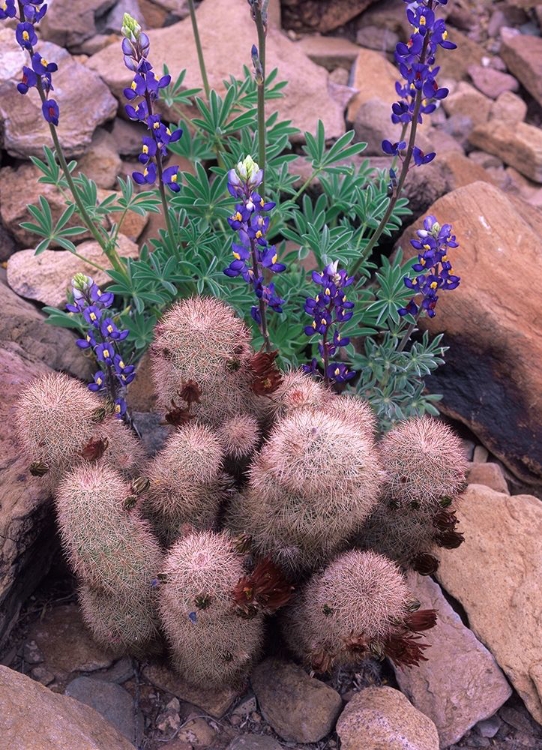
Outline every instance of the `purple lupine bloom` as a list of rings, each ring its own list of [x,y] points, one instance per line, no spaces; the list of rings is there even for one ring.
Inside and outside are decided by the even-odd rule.
[[[79,348],[84,349],[90,348],[96,346],[96,339],[91,331],[87,331],[84,339],[77,339],[75,343]],[[71,306],[67,306],[68,308]]]
[[[26,20],[34,24],[38,23],[42,19],[46,12],[48,7],[47,5],[43,5],[39,10],[34,6],[42,4],[40,3],[34,2],[36,3],[25,3],[23,10],[24,16]]]
[[[180,192],[180,185],[178,184],[179,174],[179,168],[175,165],[164,170],[163,175],[163,183],[168,187],[174,192]]]
[[[107,365],[113,365],[113,361],[116,353],[112,342],[106,342],[108,341],[98,344],[95,350],[96,356],[98,360],[103,362]]]
[[[29,89],[35,87],[37,83],[38,78],[34,71],[26,66],[23,66],[23,77],[21,81],[17,86],[18,91],[23,95],[27,93]]]
[[[8,18],[15,18],[17,10],[16,9],[15,0],[0,0],[0,20]]]
[[[45,118],[48,122],[58,127],[59,119],[59,108],[57,102],[53,99],[48,99],[43,103],[42,107],[42,111]]]
[[[351,371],[341,362],[329,362],[330,357],[335,356],[338,348],[348,346],[350,338],[341,336],[339,328],[341,324],[352,318],[354,303],[347,300],[344,289],[353,283],[353,277],[349,277],[345,269],[338,269],[338,261],[327,265],[322,272],[312,271],[312,281],[323,289],[313,298],[306,298],[304,309],[313,319],[312,324],[305,326],[304,331],[306,335],[311,336],[317,333],[323,338],[317,347],[323,362],[325,379],[334,382],[344,382],[356,376],[355,371]],[[314,365],[312,361],[311,364],[303,368],[307,372],[314,372]]]
[[[448,256],[449,249],[458,247],[455,235],[452,234],[452,226],[448,224],[440,225],[434,216],[430,215],[424,219],[423,229],[417,231],[418,239],[411,240],[411,244],[418,252],[418,261],[411,267],[419,274],[413,279],[406,277],[404,281],[405,286],[413,291],[414,295],[404,308],[400,308],[398,312],[402,316],[409,314],[415,317],[424,311],[430,317],[434,317],[439,290],[452,290],[459,286],[460,278],[452,273],[453,269]],[[416,301],[421,294],[421,303]]]
[[[98,329],[100,325],[100,319],[102,314],[102,310],[99,306],[95,305],[84,306],[83,313],[83,317],[85,318],[86,322]]]
[[[389,155],[398,156],[400,152],[406,149],[406,141],[397,142],[392,144],[389,140],[383,140],[382,143],[382,149],[385,153]]]
[[[112,318],[108,317],[101,320],[100,325],[100,331],[103,337],[112,339],[114,341],[120,341],[125,339],[128,335],[129,331],[127,330],[120,331],[114,322]]]
[[[17,25],[16,32],[16,40],[23,49],[32,50],[32,47],[37,44],[38,40],[33,24],[25,21]]]
[[[153,138],[147,137],[143,137],[142,142],[142,153],[138,156],[138,160],[143,164],[147,164],[151,158],[153,158],[156,154],[157,147],[156,142]]]
[[[117,417],[120,418],[126,413],[127,408],[126,401],[122,398],[117,398],[114,403],[115,404],[114,408],[114,412]]]
[[[106,386],[106,375],[101,369],[94,374],[93,379],[94,377],[93,383],[88,385],[88,389],[95,392],[105,390]]]
[[[148,114],[148,109],[146,101],[141,101],[135,109],[132,105],[125,105],[125,111],[128,116],[131,120],[138,121],[146,121]]]
[[[32,55],[32,66],[35,73],[40,76],[43,76],[48,73],[52,73],[57,71],[58,67],[56,63],[50,63],[37,52]]]
[[[433,152],[426,154],[417,147],[415,145],[412,155],[416,166],[420,166],[431,162],[435,157],[437,153]]]
[[[134,180],[137,184],[152,184],[156,181],[157,171],[156,164],[153,162],[149,162],[142,172],[133,172],[132,176]]]

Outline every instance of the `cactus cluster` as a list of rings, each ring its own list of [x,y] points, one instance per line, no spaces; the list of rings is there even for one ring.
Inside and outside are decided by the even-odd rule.
[[[273,353],[253,353],[247,327],[219,300],[194,298],[175,304],[158,325],[152,352],[154,378],[160,406],[171,433],[162,450],[148,461],[134,432],[110,414],[106,403],[77,382],[60,373],[37,380],[21,394],[17,420],[21,442],[31,468],[53,490],[64,549],[79,582],[79,596],[85,621],[100,644],[141,655],[154,652],[165,635],[174,665],[189,683],[217,687],[242,681],[262,652],[265,616],[286,605],[278,617],[283,638],[294,655],[313,671],[326,671],[371,655],[411,667],[425,657],[419,633],[435,624],[434,611],[417,611],[403,577],[404,567],[430,574],[436,567],[435,548],[457,546],[461,541],[452,501],[462,491],[466,465],[459,441],[443,423],[426,417],[401,423],[378,442],[374,415],[366,402],[354,396],[338,395],[299,371],[279,373]]]

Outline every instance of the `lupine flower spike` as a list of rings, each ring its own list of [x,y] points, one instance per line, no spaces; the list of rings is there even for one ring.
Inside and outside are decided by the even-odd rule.
[[[84,338],[76,341],[77,346],[82,349],[93,349],[100,369],[94,374],[93,382],[87,387],[92,391],[105,393],[114,405],[113,410],[118,417],[122,418],[126,412],[126,403],[124,398],[125,388],[135,377],[134,366],[125,364],[115,346],[128,336],[128,330],[119,330],[107,310],[113,302],[114,295],[100,290],[91,277],[79,273],[72,279],[73,304],[67,304],[67,311],[74,313],[81,313],[88,326],[88,330]]]
[[[260,327],[267,347],[270,348],[267,332],[266,314],[267,308],[281,314],[284,300],[276,295],[273,283],[267,283],[264,273],[281,273],[287,267],[279,261],[275,245],[270,245],[265,236],[269,228],[270,218],[265,214],[274,208],[276,204],[266,200],[256,192],[263,179],[263,172],[249,155],[234,168],[228,172],[228,190],[237,201],[234,214],[227,219],[231,228],[238,233],[239,242],[233,243],[232,248],[234,259],[224,271],[227,276],[232,277],[242,276],[245,281],[252,286],[260,304],[251,307],[251,315]]]
[[[317,345],[323,364],[325,383],[332,382],[342,383],[352,379],[356,375],[355,371],[351,371],[343,362],[329,361],[336,355],[338,348],[347,346],[350,342],[349,337],[342,337],[340,333],[340,325],[352,318],[354,303],[348,301],[344,292],[345,288],[353,283],[353,277],[349,277],[345,270],[338,270],[338,261],[326,265],[322,273],[312,272],[312,280],[323,289],[313,298],[306,298],[304,311],[314,318],[311,325],[305,327],[306,335],[311,336],[316,333],[321,335],[321,342]],[[318,362],[314,357],[310,364],[302,366],[305,373],[316,373],[318,369]]]
[[[405,277],[404,282],[407,287],[413,290],[414,295],[405,308],[398,309],[399,314],[403,316],[409,314],[415,317],[424,312],[431,318],[435,316],[435,309],[438,299],[438,290],[453,290],[460,284],[460,278],[454,274],[448,254],[449,249],[458,247],[455,235],[452,234],[452,226],[448,224],[440,225],[434,216],[430,215],[424,219],[423,229],[417,231],[418,239],[411,240],[411,245],[419,251],[418,262],[411,267],[420,274],[413,279]],[[421,300],[415,301],[422,294]]]
[[[161,116],[153,112],[153,103],[160,97],[160,90],[169,85],[171,78],[168,74],[157,79],[148,58],[150,43],[149,37],[143,32],[137,21],[128,14],[124,14],[122,30],[123,35],[122,48],[125,66],[136,74],[130,86],[124,89],[124,94],[130,103],[124,107],[129,119],[145,123],[150,132],[150,136],[145,136],[142,140],[142,149],[138,158],[142,166],[142,171],[135,171],[132,175],[135,182],[142,185],[155,183],[157,178],[174,192],[179,192],[179,169],[174,166],[163,170],[163,161],[168,153],[167,147],[171,143],[179,140],[182,135],[182,129],[172,130],[162,122]]]

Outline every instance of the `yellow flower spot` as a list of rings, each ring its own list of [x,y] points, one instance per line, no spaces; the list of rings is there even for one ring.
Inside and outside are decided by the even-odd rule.
[[[121,369],[124,369],[125,365],[125,364],[121,359],[118,364]]]
[[[327,288],[325,290],[325,295],[328,296],[330,295],[330,290],[331,289]]]
[[[315,298],[315,301],[318,302],[319,302],[320,298],[318,294]]]
[[[45,58],[41,58],[41,62],[42,66],[46,68],[48,66],[48,62]]]
[[[148,174],[148,169],[145,167],[143,174],[146,177]]]
[[[335,376],[338,376],[340,373],[340,369],[338,368],[336,368],[334,372]]]
[[[153,123],[153,128],[155,129],[159,129],[160,126],[160,122],[157,121]]]
[[[442,35],[443,40],[446,40],[448,38],[448,34],[447,30],[445,30]]]
[[[263,236],[261,231],[259,230],[258,230],[255,235],[255,238],[258,239],[262,237]]]
[[[108,325],[107,328],[108,333],[112,333],[113,331],[113,327],[110,325]]]
[[[237,252],[233,252],[233,255],[235,259],[239,260],[241,259],[240,256]]]
[[[426,250],[430,250],[430,245],[428,244],[424,244],[423,247]]]
[[[115,411],[116,413],[120,413],[121,409],[121,406],[118,404],[116,404],[115,407]]]
[[[171,178],[171,182],[176,183],[178,179],[178,176],[176,172]]]
[[[272,258],[272,264],[275,264],[277,262],[278,256],[276,253]]]
[[[242,216],[240,212],[238,211],[235,215],[234,213],[233,219],[238,221],[242,221]]]
[[[427,99],[423,99],[422,102],[422,104],[424,107],[427,106],[429,100]]]
[[[340,341],[341,340],[341,336],[339,332],[337,332],[336,339],[337,337],[337,341]]]
[[[171,135],[171,131],[170,128],[166,128],[166,133],[169,137]]]
[[[430,285],[431,289],[436,289],[438,285],[437,286],[437,282],[432,282]]]
[[[89,318],[90,316],[90,319],[94,321],[95,319],[96,321],[96,314],[92,312],[91,311]]]
[[[422,258],[420,260],[420,265],[425,266],[426,264],[426,260]]]
[[[443,255],[442,260],[441,258],[442,262],[446,262],[448,261],[448,257],[447,255]]]
[[[327,323],[326,319],[322,318],[321,321],[321,325],[327,325]]]
[[[104,359],[109,358],[110,358],[110,353],[108,349],[104,349],[103,352]]]
[[[134,90],[136,89],[137,85],[135,81],[134,80],[131,84],[131,89]]]
[[[97,378],[96,383],[100,386],[103,382],[102,378]]]
[[[29,38],[29,33],[25,30],[22,35],[24,41],[28,41],[30,37]]]
[[[143,145],[142,148],[142,153],[144,154],[148,154],[149,149],[147,145]]]
[[[262,198],[260,202],[260,205],[262,208],[265,204],[265,202],[263,198]]]
[[[426,25],[426,19],[423,15],[420,19],[420,25]]]
[[[316,321],[313,321],[312,324],[312,326],[315,330],[316,328]]]

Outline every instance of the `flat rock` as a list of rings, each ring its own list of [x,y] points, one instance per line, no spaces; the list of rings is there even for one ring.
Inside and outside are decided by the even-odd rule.
[[[542,104],[542,39],[536,36],[511,33],[504,33],[500,36],[502,40],[500,54],[510,71],[539,103]]]
[[[489,98],[465,81],[460,81],[453,93],[443,100],[443,107],[446,113],[450,116],[457,115],[469,118],[474,125],[478,125],[487,122],[491,110],[492,102]]]
[[[141,731],[143,723],[143,716],[139,709],[136,717],[133,698],[125,689],[115,683],[108,683],[85,676],[80,676],[70,682],[67,686],[64,694],[81,702],[97,711],[107,721],[132,743],[136,742]]]
[[[54,693],[37,682],[4,666],[0,666],[0,734],[3,746],[12,750],[101,750],[134,750],[134,746],[98,713],[90,707],[68,697]]]
[[[317,742],[331,731],[342,707],[342,697],[334,690],[317,679],[309,676],[302,668],[292,663],[270,658],[260,663],[254,670],[251,676],[252,687],[257,698],[261,712],[277,734],[285,740],[304,743]]]
[[[447,50],[439,49],[436,63],[440,68],[439,80],[450,79],[457,81],[469,78],[469,68],[473,65],[480,65],[483,59],[487,54],[486,50],[480,45],[468,36],[452,26],[447,27],[449,34],[448,39],[457,45],[457,49],[453,50]]]
[[[236,737],[229,745],[226,750],[281,750],[281,745],[274,739],[270,737],[262,735],[247,734]]]
[[[429,210],[441,223],[450,222],[461,246],[450,255],[455,271],[463,279],[457,290],[440,294],[436,317],[422,325],[433,334],[444,332],[444,343],[450,347],[446,355],[446,366],[438,370],[426,381],[430,391],[445,394],[438,408],[468,425],[482,443],[514,473],[528,482],[542,482],[542,404],[538,396],[542,391],[542,338],[536,334],[542,324],[539,291],[542,286],[542,250],[540,246],[542,231],[542,213],[485,182],[475,182],[440,198]],[[414,253],[409,241],[415,234],[413,227],[406,231],[398,243],[409,256]],[[529,271],[529,284],[517,271],[518,257]]]
[[[540,542],[542,531],[542,505],[539,499],[528,495],[510,496],[480,485],[471,485],[458,501],[457,515],[466,540],[456,551],[441,550],[438,577],[444,588],[462,604],[467,614],[472,630],[489,649],[517,691],[535,720],[542,724],[542,647],[540,639],[540,626],[542,566],[542,552]]]
[[[438,732],[432,721],[414,707],[400,691],[387,687],[368,687],[355,694],[346,706],[337,723],[337,733],[341,742],[341,750],[438,750],[439,746]]]
[[[296,43],[311,60],[315,63],[322,66],[331,71],[338,67],[342,67],[349,71],[356,58],[360,50],[359,46],[342,37],[328,37],[313,34],[304,36]]]
[[[522,122],[512,125],[496,120],[492,120],[474,128],[469,135],[469,140],[472,145],[498,156],[507,164],[516,168],[521,174],[538,183],[542,183],[542,132],[538,127]]]
[[[399,99],[394,85],[398,79],[398,71],[383,55],[375,51],[361,48],[352,71],[351,86],[359,91],[349,105],[347,112],[347,119],[351,122],[355,121],[357,111],[364,103],[372,99],[379,99],[390,107],[390,118],[389,122],[391,128],[391,105]]]
[[[505,92],[514,92],[518,91],[519,87],[518,81],[512,76],[490,67],[479,65],[471,65],[468,69],[468,73],[477,89],[491,99],[497,99],[499,95]]]
[[[497,97],[492,106],[490,114],[490,120],[498,120],[508,125],[515,126],[518,122],[522,122],[525,118],[527,113],[527,104],[521,97],[509,91],[505,91]]]
[[[506,480],[502,469],[500,465],[496,463],[473,463],[469,465],[467,476],[468,483],[485,485],[498,492],[510,494]]]
[[[81,272],[91,276],[99,286],[110,282],[110,277],[104,272],[85,262],[69,251],[61,250],[47,250],[37,256],[32,248],[17,252],[9,258],[7,266],[7,279],[10,286],[17,294],[23,297],[36,300],[50,306],[63,307],[66,301],[66,292],[74,275]],[[90,240],[77,246],[77,253],[90,261],[110,267],[109,261],[105,257],[101,248],[97,242]],[[138,258],[138,248],[136,244],[123,235],[119,235],[118,251],[120,256],[126,258]]]
[[[0,401],[0,419],[2,426],[0,433],[0,473],[2,480],[0,511],[0,625],[0,652],[15,622],[21,606],[47,572],[53,555],[59,545],[55,539],[51,499],[48,492],[40,485],[40,480],[30,475],[27,464],[20,454],[20,448],[15,433],[15,408],[20,390],[33,379],[50,371],[46,365],[35,360],[16,344],[0,341],[0,371],[2,382],[2,397]],[[0,283],[0,318],[6,327],[18,323],[6,318],[3,294],[13,294]]]
[[[480,181],[494,184],[494,180],[486,169],[471,159],[465,156],[463,152],[449,151],[444,153],[437,153],[437,157],[436,161],[442,165],[449,191]]]
[[[170,693],[180,699],[201,708],[207,713],[216,718],[221,718],[239,695],[239,691],[228,687],[219,690],[214,688],[205,689],[195,687],[187,683],[177,674],[163,664],[156,663],[146,666],[143,672],[145,677],[155,686]]]
[[[424,642],[431,646],[423,653],[427,661],[420,662],[419,666],[411,669],[395,669],[396,677],[400,688],[414,706],[433,721],[437,728],[442,748],[446,747],[460,740],[466,732],[478,722],[493,715],[511,695],[511,688],[492,655],[463,623],[446,600],[438,584],[429,578],[410,571],[407,578],[409,589],[424,609],[436,609],[438,613],[437,625],[424,633]]]
[[[324,33],[331,31],[343,25],[357,16],[376,0],[281,0],[284,27],[289,29],[318,31]]]
[[[45,39],[55,43],[62,47],[77,48],[86,40],[96,34],[96,17],[104,14],[114,5],[116,0],[54,0],[49,6],[48,11],[40,25],[40,29]]]
[[[122,163],[116,149],[116,142],[112,135],[102,128],[98,128],[95,132],[88,150],[79,160],[75,174],[82,173],[95,182],[99,188],[111,188],[115,186],[118,176],[121,172]]]
[[[58,679],[64,680],[66,676],[74,672],[90,672],[110,667],[116,655],[104,652],[92,639],[89,632],[83,623],[79,607],[74,604],[58,606],[46,612],[44,618],[35,622],[30,628],[29,637],[34,640],[43,656],[48,669],[53,672]],[[101,680],[98,685],[103,687]]]
[[[284,97],[267,103],[266,116],[277,110],[281,119],[289,120],[302,131],[314,131],[318,120],[323,119],[327,138],[338,138],[345,130],[342,108],[328,95],[328,72],[310,61],[299,46],[271,26],[267,39],[267,63],[269,70],[278,67],[280,79],[289,81]],[[232,3],[228,0],[206,0],[197,8],[197,16],[210,84],[220,93],[224,92],[223,81],[234,75],[242,77],[243,65],[250,65],[250,50],[255,38],[255,28],[248,7],[243,3]],[[150,58],[156,71],[161,71],[165,62],[174,76],[186,68],[185,86],[189,88],[202,86],[190,18],[163,29],[149,30],[150,45]],[[124,65],[120,45],[105,48],[89,59],[86,66],[98,73],[117,98],[124,103],[123,89],[131,83],[132,76]],[[228,18],[228,24],[217,24],[217,18]],[[186,109],[188,117],[196,112]],[[233,27],[236,34],[229,33]]]
[[[60,108],[58,135],[67,157],[78,157],[89,147],[96,127],[113,118],[117,110],[117,102],[98,75],[77,61],[64,49],[50,42],[44,42],[39,45],[40,54],[50,61],[58,64],[59,69],[54,75],[55,94]],[[0,83],[0,123],[3,128],[4,147],[10,155],[17,157],[42,156],[44,144],[53,148],[49,127],[42,115],[40,98],[36,89],[31,89],[24,97],[15,88],[21,77],[20,70]],[[10,28],[0,30],[0,59],[5,55],[13,55],[19,47]]]

